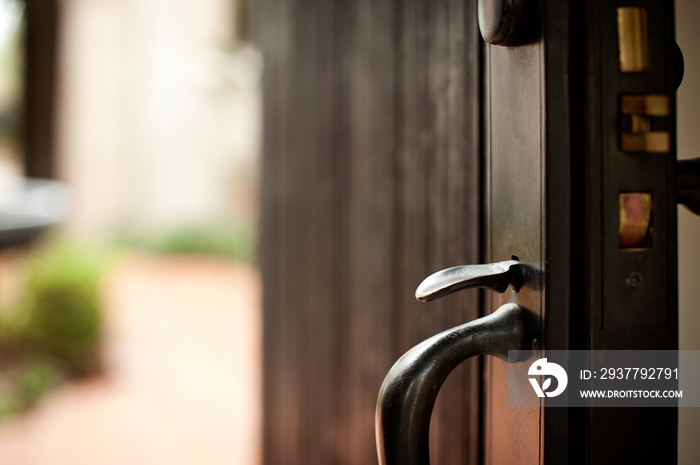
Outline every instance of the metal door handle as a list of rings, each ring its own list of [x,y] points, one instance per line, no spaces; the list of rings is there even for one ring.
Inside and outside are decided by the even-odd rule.
[[[522,350],[528,348],[528,343],[523,312],[517,304],[509,303],[502,306],[492,314],[442,332],[418,344],[403,355],[389,371],[381,387],[377,402],[375,421],[377,449],[380,465],[429,465],[429,430],[431,414],[438,393],[444,381],[454,368],[468,358],[478,355],[493,355],[507,361],[509,350]],[[419,287],[415,294],[419,300],[429,300],[462,288],[480,286],[503,292],[511,281],[522,282],[517,261],[513,260],[496,264],[453,268],[431,275]],[[483,271],[488,279],[475,276],[476,271]]]
[[[518,259],[514,256],[511,260],[489,264],[467,265],[453,267],[436,272],[425,279],[416,289],[415,296],[417,300],[426,302],[465,288],[482,287],[503,293],[511,283],[515,290],[519,290],[523,280]]]

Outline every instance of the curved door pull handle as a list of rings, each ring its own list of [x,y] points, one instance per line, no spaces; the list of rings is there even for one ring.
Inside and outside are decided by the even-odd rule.
[[[431,414],[439,390],[447,377],[455,367],[468,358],[478,355],[494,355],[504,360],[508,359],[508,350],[522,350],[527,348],[527,337],[521,308],[515,304],[509,303],[502,306],[494,313],[440,333],[418,344],[403,355],[389,371],[381,387],[377,403],[375,422],[377,448],[380,465],[429,465],[429,430]]]
[[[509,303],[502,306],[492,314],[442,332],[420,343],[408,351],[393,365],[382,384],[377,402],[375,422],[377,447],[380,465],[429,465],[429,433],[430,419],[435,401],[442,384],[455,367],[468,358],[477,355],[494,355],[507,361],[509,350],[522,350],[529,347],[523,312],[517,304]],[[459,266],[437,272],[425,279],[418,287],[415,294],[418,300],[429,301],[461,289],[473,287],[483,287],[502,293],[512,284],[516,292],[524,282],[518,259],[514,256],[511,260],[491,264]]]
[[[416,289],[415,296],[420,301],[429,301],[462,289],[476,287],[487,288],[503,294],[511,283],[515,290],[519,290],[523,280],[519,262],[516,257],[510,260],[491,264],[466,265],[449,268],[439,271],[427,277]]]

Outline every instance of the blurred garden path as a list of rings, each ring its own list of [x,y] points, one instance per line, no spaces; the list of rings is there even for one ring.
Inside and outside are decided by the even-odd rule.
[[[48,395],[37,408],[24,417],[11,419],[0,424],[0,464],[5,465],[224,465],[257,465],[260,461],[261,377],[261,287],[258,273],[252,266],[207,258],[130,255],[120,259],[108,275],[104,295],[107,331],[105,343],[106,372],[104,377],[67,385]]]

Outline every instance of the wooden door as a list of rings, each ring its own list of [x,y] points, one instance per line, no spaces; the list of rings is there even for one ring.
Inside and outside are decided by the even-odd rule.
[[[638,6],[602,0],[578,1],[536,0],[526,2],[526,31],[517,46],[484,45],[479,33],[476,1],[426,0],[371,1],[257,0],[257,34],[265,56],[265,154],[263,170],[263,226],[262,255],[265,315],[265,464],[375,464],[374,407],[382,379],[397,358],[415,344],[440,331],[490,313],[506,301],[516,302],[540,323],[540,337],[532,346],[543,349],[676,349],[677,341],[675,254],[675,123],[672,112],[658,125],[671,136],[667,153],[649,153],[621,148],[621,99],[623,95],[666,95],[672,108],[675,84],[672,4],[658,0],[640,0]],[[461,364],[441,389],[431,423],[431,461],[442,464],[487,463],[640,463],[648,458],[664,464],[675,459],[676,413],[675,409],[516,409],[508,407],[506,362],[476,359]],[[519,293],[484,294],[472,289],[421,305],[412,298],[416,285],[428,274],[449,266],[505,260],[516,254],[525,268],[525,284]],[[618,7],[643,7],[648,21],[649,68],[629,73],[621,70],[618,42]],[[652,193],[654,246],[622,250],[618,196],[631,192]],[[633,271],[649,277],[641,289],[626,282]]]
[[[482,45],[476,21],[474,0],[339,1],[316,0],[256,1],[257,35],[265,57],[265,139],[263,177],[263,235],[261,247],[264,284],[265,331],[264,434],[266,464],[376,464],[374,412],[378,391],[386,372],[404,351],[432,334],[480,316],[480,295],[476,289],[432,304],[420,304],[413,296],[416,285],[427,275],[445,266],[481,262],[483,254],[481,228],[482,204],[480,89]],[[481,454],[479,360],[473,360],[453,374],[442,391],[432,421],[434,463],[451,464],[478,463]]]

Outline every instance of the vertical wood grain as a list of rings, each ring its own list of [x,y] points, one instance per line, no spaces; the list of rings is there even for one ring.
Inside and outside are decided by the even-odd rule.
[[[474,1],[390,0],[386,1],[257,0],[256,5],[256,35],[265,57],[265,134],[263,170],[262,256],[265,322],[264,441],[266,464],[364,464],[377,462],[374,440],[374,408],[381,381],[395,360],[411,346],[441,330],[479,316],[479,294],[473,290],[430,304],[418,304],[412,295],[419,281],[430,273],[444,267],[480,260],[480,153],[479,94],[480,60]],[[479,393],[478,360],[461,366],[446,382],[433,414],[431,450],[437,464],[475,463],[478,459]]]

